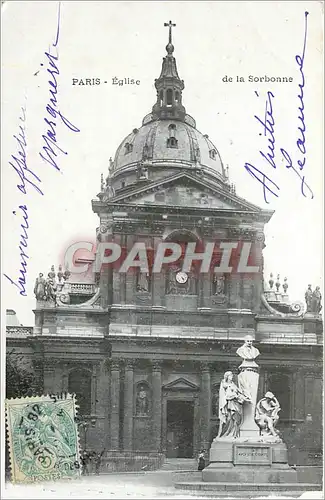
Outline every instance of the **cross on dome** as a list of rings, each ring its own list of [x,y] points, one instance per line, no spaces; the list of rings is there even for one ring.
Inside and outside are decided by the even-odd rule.
[[[172,27],[176,27],[176,24],[173,24],[172,21],[169,21],[169,23],[164,23],[165,28],[166,27],[169,27],[169,44],[172,44]]]

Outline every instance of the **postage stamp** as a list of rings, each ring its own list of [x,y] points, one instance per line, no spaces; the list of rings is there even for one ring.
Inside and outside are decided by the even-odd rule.
[[[6,418],[9,444],[12,482],[30,482],[60,479],[66,477],[72,478],[80,476],[81,468],[79,449],[78,429],[76,423],[76,403],[74,395],[64,393],[60,395],[50,395],[35,397],[18,398],[6,400]]]

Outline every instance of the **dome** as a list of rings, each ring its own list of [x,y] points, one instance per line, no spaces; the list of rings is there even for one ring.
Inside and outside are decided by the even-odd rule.
[[[180,170],[192,170],[197,174],[202,174],[219,182],[228,184],[228,173],[226,172],[217,149],[208,136],[203,134],[197,130],[194,118],[187,114],[183,102],[183,92],[185,85],[178,75],[171,30],[174,25],[171,21],[165,25],[169,27],[169,39],[166,47],[167,55],[163,57],[161,73],[154,83],[156,91],[156,99],[151,112],[144,117],[141,128],[135,128],[122,142],[116,152],[114,162],[110,157],[109,175],[106,180],[106,189],[103,183],[103,191],[109,191],[111,197],[119,189],[129,189],[139,182],[157,180],[176,173]]]
[[[118,172],[129,170],[129,167],[135,166],[142,162],[150,162],[151,167],[176,166],[192,167],[195,168],[202,167],[206,170],[208,170],[220,177],[226,179],[225,171],[219,153],[217,149],[207,135],[204,135],[195,128],[184,121],[161,119],[145,123],[140,129],[134,129],[122,142],[118,148],[116,153],[111,172],[114,178]]]

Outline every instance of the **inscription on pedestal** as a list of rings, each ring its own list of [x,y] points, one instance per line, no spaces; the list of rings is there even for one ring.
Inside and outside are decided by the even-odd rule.
[[[272,450],[270,446],[264,445],[260,446],[254,445],[241,445],[237,444],[239,445],[234,445],[234,465],[272,465]]]

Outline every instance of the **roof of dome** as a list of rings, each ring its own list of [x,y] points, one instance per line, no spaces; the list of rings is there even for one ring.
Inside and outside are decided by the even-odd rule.
[[[114,162],[110,159],[109,175],[114,180],[121,173],[138,166],[145,162],[149,162],[152,167],[158,166],[172,167],[176,166],[194,168],[202,167],[203,170],[208,170],[210,174],[218,177],[220,181],[227,182],[228,178],[217,149],[207,136],[197,130],[195,120],[187,113],[182,101],[182,93],[185,86],[178,74],[172,41],[172,29],[175,25],[170,21],[164,25],[169,28],[169,39],[166,47],[167,55],[163,57],[162,68],[159,78],[155,80],[156,96],[156,101],[152,108],[152,112],[145,116],[139,129],[134,129],[122,142],[117,150]]]
[[[163,120],[157,120],[144,124],[141,128],[133,130],[122,142],[118,148],[115,157],[113,167],[111,172],[113,176],[116,171],[135,164],[145,161],[149,161],[153,166],[172,163],[193,164],[202,166],[212,170],[226,180],[226,174],[218,151],[207,135],[204,135],[192,126],[187,123],[173,119],[165,119]]]

